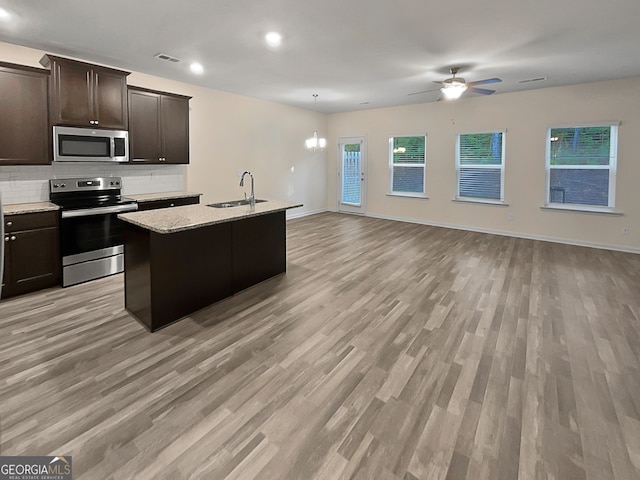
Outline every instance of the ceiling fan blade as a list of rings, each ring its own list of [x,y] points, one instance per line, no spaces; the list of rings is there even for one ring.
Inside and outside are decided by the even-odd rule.
[[[502,81],[501,79],[497,78],[488,78],[490,79],[486,79],[472,82],[467,82],[467,85],[472,86],[476,85],[480,85],[494,83],[498,83]]]
[[[442,84],[445,82],[441,81],[431,81],[434,83],[438,84]]]
[[[441,89],[429,89],[431,90],[427,90],[418,92],[414,92],[406,95],[410,96],[413,95],[422,94],[430,92],[438,91]]]
[[[467,91],[470,92],[486,95],[489,95],[495,93],[495,90],[485,89],[473,87],[468,87]]]

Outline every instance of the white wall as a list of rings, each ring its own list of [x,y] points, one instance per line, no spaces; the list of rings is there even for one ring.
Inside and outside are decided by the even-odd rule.
[[[238,171],[251,170],[254,174],[257,197],[296,201],[304,204],[303,208],[288,211],[289,217],[326,210],[326,153],[311,153],[304,148],[304,140],[310,136],[317,124],[321,132],[327,132],[327,117],[312,110],[299,109],[139,73],[133,72],[128,78],[128,84],[191,96],[190,107],[190,164],[186,167],[157,165],[159,166],[108,165],[106,174],[125,176],[123,183],[127,194],[175,190],[176,177],[167,182],[168,175],[178,175],[180,187],[189,191],[203,194],[203,203],[241,198],[244,190],[238,186],[239,180]],[[46,167],[0,167],[0,188],[14,193],[9,198],[33,198],[33,193],[26,195],[26,191],[35,187],[41,192],[48,175],[58,176],[58,165]],[[0,42],[0,60],[40,68],[39,60],[44,53],[51,53]],[[81,176],[100,167],[77,166],[64,168],[65,174],[71,168],[70,176]]]
[[[244,188],[239,187],[240,176],[244,170],[252,171],[255,179],[255,192],[257,197],[295,201],[304,203],[304,208],[287,211],[292,216],[326,210],[326,152],[307,152],[303,142],[312,134],[317,122],[321,131],[327,131],[326,115],[317,114],[312,110],[299,109],[275,103],[172,81],[138,73],[132,73],[128,79],[128,84],[193,96],[190,102],[190,149],[191,162],[186,171],[186,182],[188,190],[203,193],[203,203],[242,198],[244,190],[249,193],[248,178]]]
[[[640,155],[636,144],[640,131],[640,78],[535,90],[482,97],[463,98],[455,102],[438,102],[329,115],[329,145],[336,145],[340,136],[367,135],[368,144],[367,215],[513,235],[640,252]],[[619,120],[618,167],[615,209],[625,214],[621,216],[599,214],[541,210],[545,196],[545,137],[548,126]],[[455,148],[456,134],[460,133],[506,129],[505,198],[508,207],[456,203],[452,201],[456,193]],[[427,133],[427,199],[402,198],[387,196],[389,181],[388,136],[421,133]],[[328,209],[337,209],[337,179],[338,159],[337,148],[328,151]],[[628,227],[629,235],[622,235],[623,227]],[[513,221],[508,220],[508,214],[513,214]]]

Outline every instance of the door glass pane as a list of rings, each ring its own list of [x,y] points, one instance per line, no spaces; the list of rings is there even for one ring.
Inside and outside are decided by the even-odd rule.
[[[357,205],[361,205],[361,154],[360,143],[355,144],[344,144],[342,154],[342,170],[343,174],[342,195],[342,203]]]

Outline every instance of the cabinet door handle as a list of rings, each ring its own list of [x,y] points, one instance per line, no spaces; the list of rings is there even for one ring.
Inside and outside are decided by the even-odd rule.
[[[6,224],[7,227],[11,227],[13,224],[13,222],[12,221],[8,221]]]
[[[7,235],[4,239],[5,242],[8,242],[10,240],[8,236]]]
[[[13,235],[9,238],[13,241],[17,240],[16,239],[16,236],[14,235]]]

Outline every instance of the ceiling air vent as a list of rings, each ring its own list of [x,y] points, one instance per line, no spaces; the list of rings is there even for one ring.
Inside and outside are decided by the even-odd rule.
[[[547,77],[545,76],[541,77],[538,77],[520,80],[516,83],[520,84],[523,84],[537,82],[547,80]]]
[[[175,57],[162,53],[157,53],[154,57],[158,59],[168,61],[173,63],[177,63],[181,61],[181,60]]]

